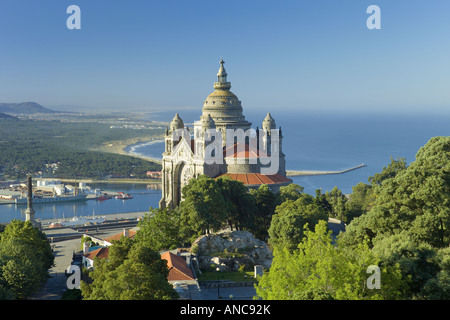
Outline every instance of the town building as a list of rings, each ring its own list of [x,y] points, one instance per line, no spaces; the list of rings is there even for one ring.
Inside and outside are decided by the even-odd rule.
[[[176,282],[180,282],[188,284],[196,284],[196,278],[194,274],[190,264],[185,258],[190,258],[190,256],[184,257],[173,253],[168,251],[161,255],[161,259],[167,260],[167,265],[169,270],[168,281],[170,284],[174,284]]]
[[[91,238],[91,241],[97,245],[93,247],[88,246],[87,242],[83,242],[83,252],[82,263],[85,268],[89,269],[94,267],[94,257],[103,258],[108,258],[109,252],[109,248],[113,243],[115,241],[119,241],[121,237],[124,237],[132,239],[136,236],[136,231],[131,229],[123,229],[122,232],[106,238],[100,238],[93,235],[84,234],[83,237],[87,237]]]

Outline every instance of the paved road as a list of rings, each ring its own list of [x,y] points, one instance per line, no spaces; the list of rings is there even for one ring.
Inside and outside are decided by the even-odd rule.
[[[67,290],[65,272],[72,262],[73,253],[81,250],[81,242],[80,240],[83,233],[75,231],[69,228],[64,228],[60,229],[48,229],[44,230],[48,238],[62,236],[78,235],[79,237],[70,240],[56,241],[51,244],[53,248],[55,256],[54,266],[49,271],[49,278],[40,291],[30,298],[32,300],[60,300],[63,294]],[[110,230],[102,230],[99,235],[104,238],[114,235],[121,232],[120,229],[112,229]],[[143,216],[143,213],[131,213],[129,214],[122,214],[110,215],[119,219],[124,218],[128,218],[137,216]]]
[[[201,294],[202,300],[232,300],[230,299],[237,300],[252,300],[256,293],[255,288],[250,286],[237,286],[235,287],[229,287],[217,288],[201,288]],[[218,295],[220,295],[221,299],[218,299]],[[229,296],[232,295],[232,298]]]
[[[36,300],[60,300],[65,290],[67,289],[66,282],[65,270],[71,265],[73,253],[80,250],[80,239],[75,239],[53,243],[55,258],[55,265],[49,271],[49,278],[41,291],[34,295],[31,299]]]

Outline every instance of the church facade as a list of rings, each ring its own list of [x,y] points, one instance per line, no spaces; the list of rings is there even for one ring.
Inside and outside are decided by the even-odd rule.
[[[250,122],[245,119],[241,103],[235,94],[230,91],[231,83],[227,81],[227,74],[222,59],[217,76],[217,80],[214,84],[214,91],[204,100],[201,118],[193,124],[193,130],[187,127],[179,115],[175,115],[165,133],[165,148],[162,161],[162,197],[160,201],[160,208],[176,208],[182,199],[181,191],[191,178],[195,178],[203,174],[213,178],[225,177],[240,181],[249,188],[257,188],[263,184],[267,184],[275,192],[282,186],[287,185],[293,181],[286,177],[285,162],[285,156],[282,151],[282,136],[281,127],[277,129],[275,121],[269,112],[262,122],[262,128],[253,129]]]

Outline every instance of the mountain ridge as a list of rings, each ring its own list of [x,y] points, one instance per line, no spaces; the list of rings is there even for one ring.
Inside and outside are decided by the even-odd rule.
[[[22,102],[20,103],[0,103],[0,113],[24,114],[47,113],[55,113],[58,112],[47,108],[46,108],[39,104],[35,102]]]

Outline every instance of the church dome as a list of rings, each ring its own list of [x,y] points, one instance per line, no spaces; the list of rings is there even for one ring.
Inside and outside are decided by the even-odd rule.
[[[210,115],[217,124],[223,122],[246,122],[243,113],[241,102],[235,94],[230,91],[231,86],[230,82],[227,82],[227,74],[224,66],[224,62],[223,60],[219,61],[221,65],[217,74],[217,80],[219,81],[214,82],[214,91],[208,96],[204,102],[202,112],[203,110],[203,116]]]

